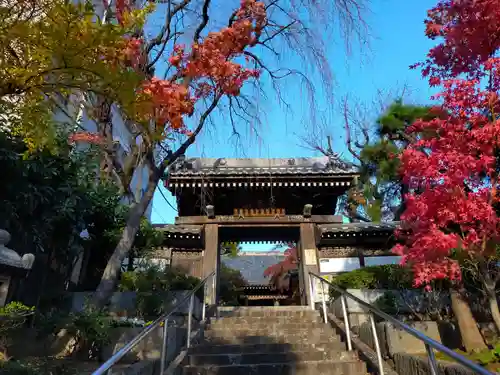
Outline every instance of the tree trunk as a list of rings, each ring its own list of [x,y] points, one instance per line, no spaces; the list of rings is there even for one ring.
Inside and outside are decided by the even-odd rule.
[[[460,332],[462,338],[462,342],[466,352],[475,352],[487,349],[487,347],[479,330],[468,304],[457,290],[450,290],[451,300],[451,306],[454,314],[457,320]]]
[[[494,294],[492,295],[488,295],[488,298],[491,312],[493,320],[495,324],[498,333],[499,331],[500,333],[500,312],[496,295]]]
[[[494,281],[487,274],[486,277],[483,281],[485,292],[487,296],[491,314],[496,328],[497,332],[500,332],[500,312],[497,299],[496,292],[496,286]]]
[[[93,296],[92,301],[94,306],[101,308],[107,305],[116,287],[121,266],[124,260],[132,249],[135,237],[140,227],[140,222],[152,199],[160,178],[158,173],[151,172],[146,190],[140,201],[132,207],[127,220],[125,228],[117,245],[107,264],[100,282]]]
[[[400,221],[401,215],[405,212],[406,208],[406,204],[405,197],[408,193],[409,191],[409,187],[408,185],[401,182],[401,203],[394,215],[394,221]]]

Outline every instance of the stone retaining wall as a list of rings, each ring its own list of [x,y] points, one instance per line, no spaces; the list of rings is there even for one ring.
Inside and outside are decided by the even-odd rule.
[[[121,315],[134,316],[135,310],[136,292],[115,292],[112,297],[109,306],[110,313],[120,313]],[[91,297],[92,292],[71,292],[71,311],[79,312],[83,310],[86,300]],[[190,291],[180,290],[182,291],[173,291],[164,294],[165,308],[168,309],[173,307],[187,297],[187,296]],[[201,316],[202,303],[200,299],[196,297],[195,299],[194,310],[196,316]],[[179,307],[177,313],[187,314],[189,309],[189,300]]]
[[[426,375],[431,374],[430,366],[426,357],[421,357],[413,355],[401,353],[396,353],[393,359],[396,372],[400,375]],[[475,375],[475,373],[462,366],[461,365],[446,361],[438,361],[439,375]]]
[[[426,350],[424,344],[418,339],[404,331],[387,322],[381,322],[376,324],[377,330],[377,334],[383,356],[392,358],[396,353],[419,354],[425,354]],[[425,322],[412,322],[407,324],[426,335],[452,349],[460,348],[461,342],[459,331],[453,323],[446,322],[440,323],[429,321]],[[363,323],[362,325],[353,329],[359,335],[361,340],[374,349],[373,337],[371,327],[369,323]]]
[[[9,354],[15,358],[34,357],[43,357],[56,356],[64,351],[71,338],[62,331],[58,337],[41,338],[37,337],[37,332],[33,329],[26,328],[18,330],[17,334],[13,337],[13,343],[9,348]],[[132,363],[138,360],[154,360],[159,358],[162,344],[163,327],[158,327],[136,346],[131,351],[120,363],[127,362]],[[107,359],[110,357],[141,332],[142,328],[119,327],[111,330],[109,344],[105,345],[102,352],[102,358]],[[186,336],[187,330],[185,327],[173,326],[168,327],[167,344],[167,362],[174,358],[178,353],[178,349],[186,344]]]

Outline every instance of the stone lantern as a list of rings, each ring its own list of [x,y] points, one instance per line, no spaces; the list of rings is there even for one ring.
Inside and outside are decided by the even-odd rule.
[[[0,228],[0,307],[5,305],[8,301],[7,301],[11,294],[10,292],[13,286],[17,284],[20,279],[24,278],[32,267],[35,259],[35,257],[32,253],[25,254],[21,257],[17,252],[5,246],[9,243],[11,238],[10,233]]]

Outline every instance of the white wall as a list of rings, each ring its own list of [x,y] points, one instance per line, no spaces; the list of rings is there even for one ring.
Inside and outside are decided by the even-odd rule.
[[[361,268],[359,261],[359,258],[321,258],[320,261],[320,273],[324,274],[334,273],[347,272],[355,270]],[[378,257],[365,257],[365,266],[372,266],[388,264],[399,264],[401,257],[399,256],[382,256]]]
[[[113,139],[120,144],[120,150],[118,151],[118,155],[122,154],[119,160],[123,164],[125,155],[131,151],[130,145],[134,142],[139,145],[142,140],[138,137],[137,139],[133,139],[117,106],[113,105],[112,109]],[[149,168],[144,164],[137,166],[133,174],[130,187],[135,197],[136,201],[140,199],[146,190],[150,172]],[[82,119],[82,127],[89,131],[96,131],[96,124],[85,112]],[[151,202],[146,211],[145,216],[149,221],[151,218]]]

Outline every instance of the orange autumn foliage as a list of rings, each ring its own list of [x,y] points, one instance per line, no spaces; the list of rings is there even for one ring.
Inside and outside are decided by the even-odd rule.
[[[233,60],[243,55],[244,50],[255,45],[266,22],[266,12],[264,3],[254,0],[242,0],[230,26],[216,32],[211,32],[203,39],[192,44],[189,49],[182,45],[174,45],[169,62],[174,72],[172,76],[166,79],[151,77],[143,72],[146,65],[145,51],[146,41],[142,38],[126,38],[121,56],[112,56],[113,63],[135,70],[144,77],[134,96],[134,102],[123,106],[129,117],[142,125],[145,130],[150,129],[151,121],[154,125],[154,138],[160,142],[172,133],[191,135],[184,122],[185,117],[193,115],[197,101],[208,97],[237,96],[245,82],[259,77],[259,71],[245,67]],[[131,8],[126,0],[117,0],[116,5],[116,15],[118,22],[122,23]]]

